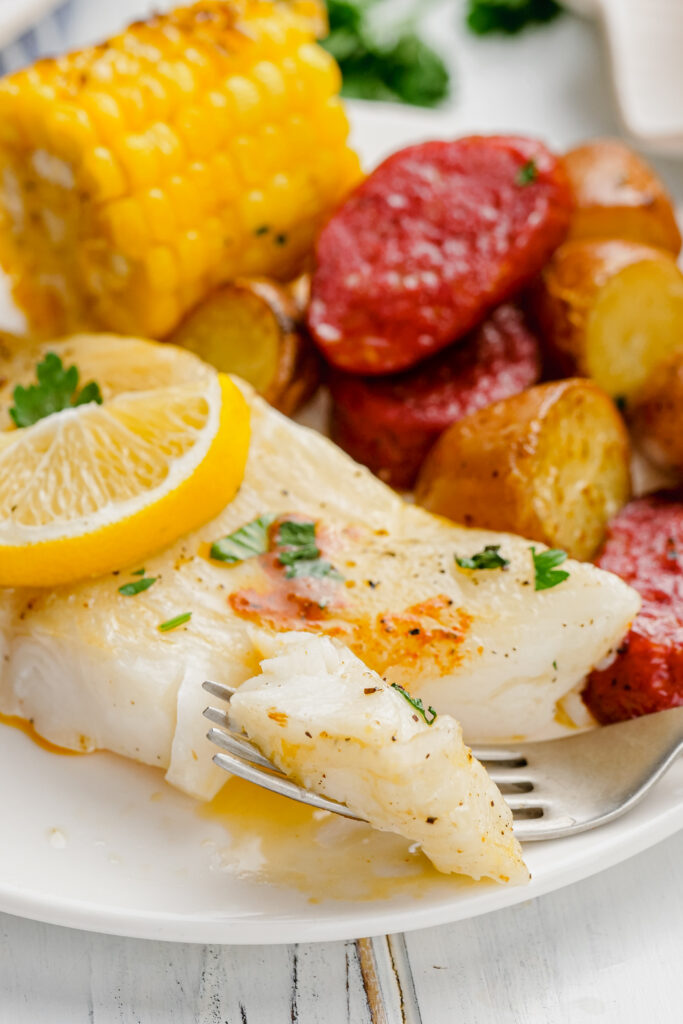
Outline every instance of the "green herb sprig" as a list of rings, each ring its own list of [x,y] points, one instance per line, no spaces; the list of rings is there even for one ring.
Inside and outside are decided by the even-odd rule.
[[[184,612],[158,625],[159,632],[167,632],[177,628],[190,620],[192,616],[192,612]]]
[[[149,589],[158,579],[158,577],[143,577],[124,584],[118,588],[118,592],[124,596],[134,596]]]
[[[485,570],[500,569],[504,570],[509,567],[510,562],[499,554],[500,548],[500,544],[494,545],[486,545],[483,550],[472,555],[464,557],[454,556],[455,562],[460,568],[472,570]]]
[[[467,24],[471,31],[480,35],[492,33],[516,34],[529,25],[550,22],[562,12],[562,6],[555,0],[469,0],[466,13]]]
[[[524,187],[529,185],[538,179],[538,168],[535,160],[531,159],[520,167],[515,179],[517,186]]]
[[[342,94],[348,97],[375,100],[385,100],[433,108],[447,96],[449,89],[449,74],[442,59],[415,31],[410,21],[394,28],[392,38],[383,38],[373,26],[370,10],[378,0],[327,0],[330,34],[321,43],[339,63],[343,79]],[[419,5],[415,4],[415,13],[419,13]]]
[[[571,574],[567,571],[555,568],[564,563],[568,556],[566,552],[560,549],[550,549],[537,554],[535,547],[531,546],[529,550],[531,551],[535,573],[535,591],[550,589],[565,581]]]
[[[278,558],[279,563],[286,567],[285,575],[287,579],[305,577],[328,578],[342,581],[342,575],[325,559],[321,558],[321,552],[317,545],[314,522],[283,521],[279,527],[277,541],[279,547]]]
[[[13,393],[14,404],[8,412],[17,428],[27,427],[52,414],[66,409],[91,403],[102,404],[102,396],[98,383],[91,381],[78,391],[79,371],[75,365],[65,370],[60,356],[53,352],[48,352],[43,360],[36,365],[36,383],[25,387],[17,384]]]
[[[434,708],[429,705],[426,710],[421,699],[412,697],[404,688],[397,683],[392,683],[391,687],[397,690],[407,701],[421,716],[426,723],[431,726],[438,716]]]
[[[236,564],[246,559],[268,552],[268,530],[274,519],[274,515],[264,514],[249,522],[232,533],[214,542],[211,546],[210,557],[216,560]]]

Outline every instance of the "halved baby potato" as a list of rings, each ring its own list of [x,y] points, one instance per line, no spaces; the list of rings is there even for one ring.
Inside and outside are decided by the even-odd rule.
[[[636,396],[629,411],[635,441],[649,460],[662,469],[683,472],[683,336],[681,342],[682,347],[656,369],[643,388]]]
[[[424,462],[416,490],[416,501],[430,511],[469,526],[515,533],[566,551],[572,557],[584,560],[593,557],[603,539],[607,522],[630,499],[629,438],[622,419],[608,395],[589,380],[577,378],[539,385],[481,410],[457,422],[446,430]]]
[[[631,148],[618,139],[598,139],[576,147],[565,155],[564,162],[574,193],[576,204],[570,225],[569,238],[619,238],[662,248],[678,254],[681,247],[681,237],[670,195],[653,169]]]
[[[589,376],[613,397],[628,401],[641,388],[657,366],[683,344],[683,276],[672,254],[627,240],[608,240],[582,240],[565,243],[558,249],[545,269],[533,296],[535,312],[551,359],[560,374]]]
[[[222,372],[235,374],[248,382],[272,405],[286,414],[292,414],[314,391],[319,381],[319,359],[302,326],[300,308],[294,294],[284,286],[264,279],[238,279],[213,292],[192,311],[167,340],[191,351]]]

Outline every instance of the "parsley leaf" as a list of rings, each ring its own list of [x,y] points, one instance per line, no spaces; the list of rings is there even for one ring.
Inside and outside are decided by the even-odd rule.
[[[268,514],[264,514],[249,522],[232,533],[214,542],[211,546],[210,557],[216,560],[236,564],[248,558],[265,553],[268,549],[268,530],[275,516]]]
[[[499,568],[505,570],[509,566],[510,562],[499,554],[500,549],[500,545],[486,545],[482,551],[478,552],[471,556],[465,557],[454,556],[456,564],[461,568],[475,570],[497,569]]]
[[[99,386],[94,382],[90,382],[78,393],[79,371],[75,365],[65,370],[61,358],[55,353],[49,351],[36,368],[37,383],[26,387],[18,384],[13,393],[14,404],[9,411],[13,421],[18,428],[27,427],[52,414],[70,407],[83,405],[92,402],[102,404],[102,397]]]
[[[480,35],[496,32],[507,34],[516,34],[529,24],[549,22],[561,13],[563,7],[555,0],[469,0],[466,15],[467,26],[475,33]]]
[[[392,683],[391,686],[399,692],[407,701],[422,717],[427,725],[432,725],[438,716],[434,708],[429,705],[426,710],[421,699],[412,697],[404,688],[397,683]]]
[[[535,573],[535,591],[539,591],[552,588],[569,578],[570,573],[564,570],[559,570],[555,568],[567,559],[567,553],[559,549],[550,549],[537,554],[535,547],[531,545],[530,550],[532,555]]]
[[[278,562],[286,567],[285,577],[289,579],[307,576],[318,578],[327,577],[338,580],[344,579],[328,560],[320,558],[321,554],[316,542],[314,522],[303,522],[286,520],[280,524],[276,542],[282,547],[278,554]]]
[[[517,185],[524,187],[534,182],[538,177],[538,168],[536,163],[532,158],[520,167],[515,180]]]
[[[130,582],[123,585],[118,588],[118,592],[124,596],[134,596],[148,589],[157,581],[158,577],[144,577]]]
[[[158,625],[159,631],[164,632],[170,631],[189,621],[192,616],[192,612],[184,612]]]
[[[449,93],[449,74],[441,57],[410,28],[394,29],[393,38],[381,38],[371,23],[369,10],[377,0],[327,0],[330,35],[321,43],[337,61],[342,72],[343,80],[342,94],[348,97],[399,102],[426,107],[436,106]]]
[[[307,576],[317,578],[329,578],[340,581],[345,578],[334,568],[330,562],[324,559],[318,558],[316,559],[302,559],[293,561],[288,567],[285,573],[285,577],[289,579]]]

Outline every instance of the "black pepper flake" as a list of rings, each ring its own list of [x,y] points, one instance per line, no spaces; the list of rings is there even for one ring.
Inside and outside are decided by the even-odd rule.
[[[268,225],[261,225],[254,229],[254,235],[258,237],[258,236],[262,236],[268,233],[269,229]]]
[[[377,692],[379,688],[375,687],[366,687],[368,688],[364,688],[364,694],[368,695]]]
[[[420,628],[416,627],[409,630],[409,635],[415,636],[419,635],[421,631]]]
[[[366,582],[368,586],[372,589],[374,589],[379,585],[379,581],[369,580],[366,581]]]
[[[306,729],[305,734],[308,738],[312,738],[312,734],[308,731]]]
[[[427,824],[433,824],[438,820],[437,817],[432,816],[429,816],[425,819]]]

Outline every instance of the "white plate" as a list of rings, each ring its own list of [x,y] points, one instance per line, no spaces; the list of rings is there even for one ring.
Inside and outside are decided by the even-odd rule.
[[[678,763],[634,812],[606,827],[566,840],[529,845],[525,852],[534,879],[527,888],[504,888],[437,876],[402,841],[334,816],[319,816],[283,800],[286,828],[268,823],[268,809],[278,806],[254,788],[241,804],[239,824],[213,814],[166,786],[160,773],[106,754],[64,758],[45,752],[15,729],[0,728],[0,777],[2,784],[3,841],[0,845],[0,910],[57,924],[138,937],[211,943],[266,943],[344,939],[431,926],[481,914],[534,897],[600,871],[651,846],[683,827],[683,763]],[[442,115],[360,105],[353,110],[356,139],[369,164],[398,146],[421,138],[452,135],[468,126]]]

